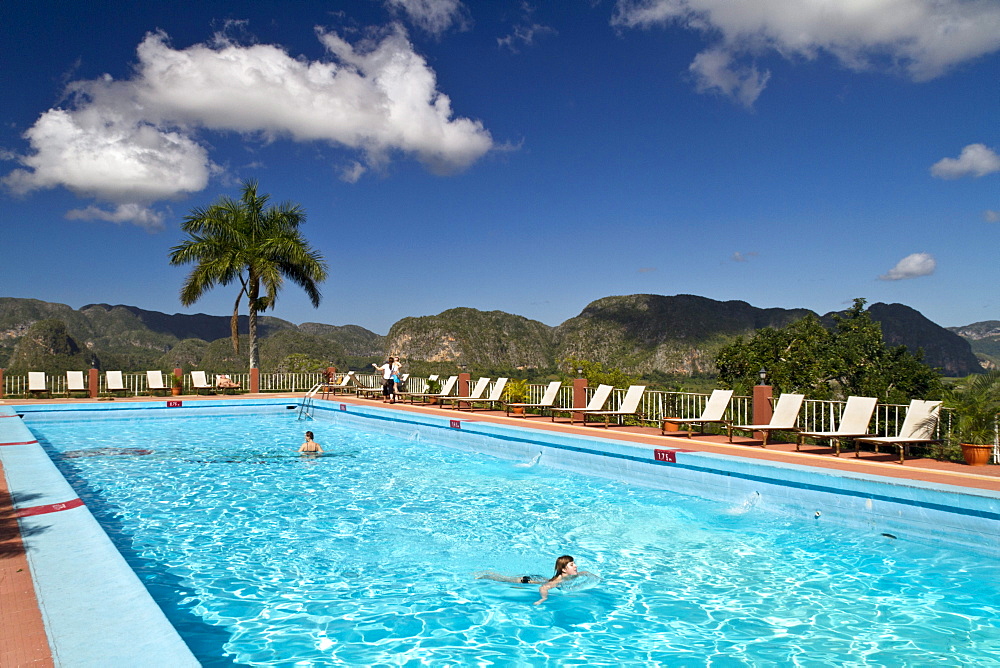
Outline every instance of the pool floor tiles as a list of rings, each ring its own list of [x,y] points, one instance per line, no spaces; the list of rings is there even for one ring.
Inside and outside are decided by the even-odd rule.
[[[36,666],[40,668],[54,665],[44,624],[35,594],[33,581],[17,519],[3,469],[0,464],[0,666]]]

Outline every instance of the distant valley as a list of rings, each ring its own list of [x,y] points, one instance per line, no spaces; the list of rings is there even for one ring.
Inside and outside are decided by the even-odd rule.
[[[356,325],[337,326],[319,323],[296,324],[269,316],[259,317],[262,370],[277,371],[293,356],[320,361],[342,368],[360,368],[388,353],[400,354],[415,372],[466,364],[470,370],[493,372],[553,368],[559,359],[570,357],[592,360],[636,374],[701,375],[714,373],[714,354],[737,336],[746,336],[763,327],[782,327],[812,312],[805,309],[761,309],[741,301],[719,301],[692,295],[633,295],[608,297],[592,302],[577,316],[554,327],[513,314],[456,307],[432,316],[402,318],[383,336]],[[0,367],[16,371],[88,368],[93,362],[103,369],[200,368],[214,372],[245,370],[246,350],[236,355],[230,341],[229,316],[166,314],[123,305],[93,304],[79,308],[32,299],[0,298]],[[927,362],[949,376],[960,376],[994,366],[1000,357],[1000,320],[948,329],[941,327],[906,305],[875,303],[868,308],[874,320],[880,322],[886,342],[924,351]],[[240,317],[240,333],[246,333],[247,317]],[[820,316],[829,323],[831,313]]]

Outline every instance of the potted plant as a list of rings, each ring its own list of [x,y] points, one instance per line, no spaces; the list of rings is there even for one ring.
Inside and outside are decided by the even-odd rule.
[[[1000,371],[994,370],[985,374],[969,376],[945,392],[943,405],[953,411],[953,420],[951,426],[951,438],[960,445],[967,465],[984,465],[988,463],[996,436],[996,424],[997,416],[1000,411]]]
[[[509,404],[516,403],[526,403],[530,397],[530,387],[527,379],[515,379],[508,382],[504,389],[504,401]],[[524,406],[513,406],[512,411],[516,414],[524,414]]]
[[[436,379],[427,379],[427,387],[424,394],[436,394],[440,393],[442,385],[440,381]],[[436,404],[438,400],[434,397],[428,397],[430,404]]]
[[[172,396],[179,396],[182,394],[183,382],[183,377],[179,374],[175,372],[172,376],[172,391],[171,389]]]

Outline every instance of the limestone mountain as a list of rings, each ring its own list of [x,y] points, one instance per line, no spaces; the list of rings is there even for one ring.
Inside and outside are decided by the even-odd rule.
[[[19,339],[12,353],[10,366],[15,372],[42,371],[58,374],[66,369],[81,369],[89,367],[90,357],[69,334],[65,324],[59,319],[52,318],[35,321]]]
[[[1000,368],[1000,321],[993,320],[974,323],[966,326],[947,328],[952,332],[968,341],[974,354],[978,357],[983,367],[992,369]]]
[[[555,329],[556,355],[560,358],[572,357],[590,360],[638,374],[658,371],[674,374],[715,373],[714,360],[716,352],[736,336],[747,335],[762,327],[782,327],[809,314],[807,309],[760,309],[741,301],[722,302],[693,295],[668,296],[641,294],[637,295],[607,297],[590,303],[580,315],[566,321]]]
[[[403,318],[392,326],[385,340],[387,354],[399,354],[405,361],[446,362],[464,364],[481,368],[503,368],[548,367],[553,362],[553,328],[540,322],[500,311],[485,312],[470,308],[454,308],[432,316]]]
[[[925,360],[930,366],[940,369],[945,376],[964,376],[984,370],[972,348],[964,338],[955,332],[935,324],[913,308],[902,304],[875,303],[867,307],[872,319],[880,323],[884,340],[890,345],[904,345],[912,352],[923,350]]]

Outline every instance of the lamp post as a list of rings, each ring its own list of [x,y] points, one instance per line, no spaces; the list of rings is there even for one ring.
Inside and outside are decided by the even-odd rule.
[[[766,385],[767,371],[764,367],[761,367],[758,373],[760,380],[759,385]]]
[[[576,371],[578,379],[583,377],[583,371],[582,367],[577,367]]]

